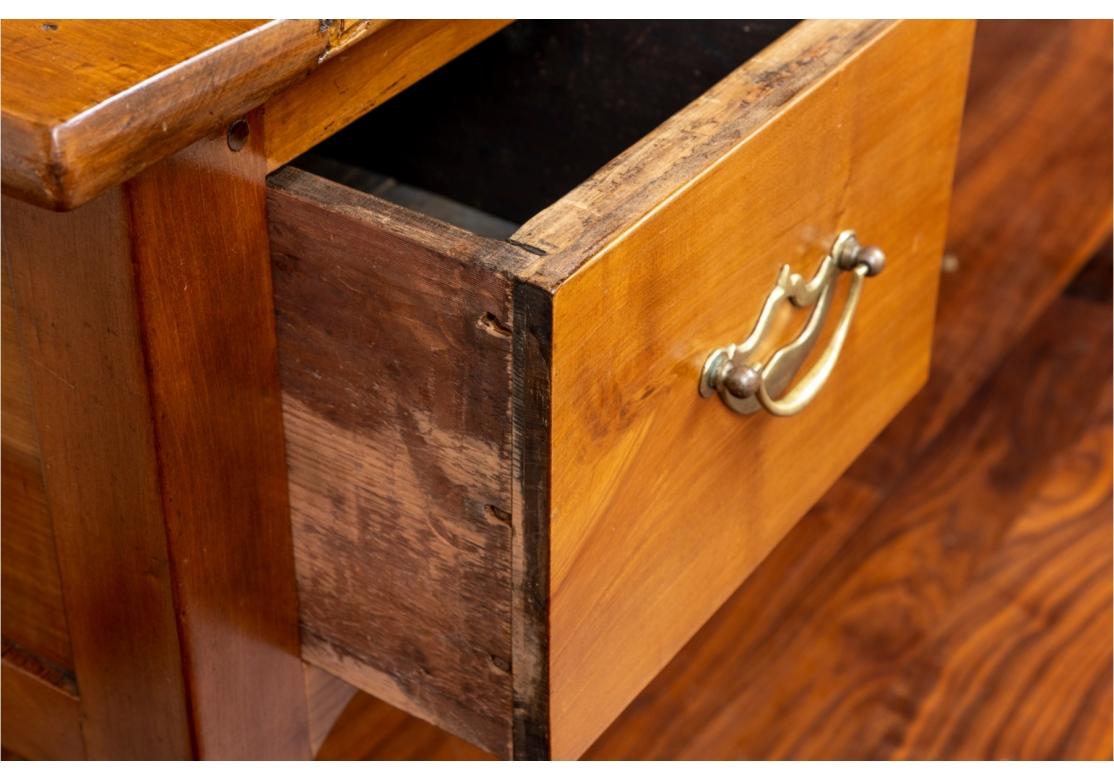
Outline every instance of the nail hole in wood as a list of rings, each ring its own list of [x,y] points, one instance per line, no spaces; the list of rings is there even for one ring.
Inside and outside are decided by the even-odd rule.
[[[250,130],[248,122],[243,118],[232,123],[229,128],[227,134],[227,139],[228,147],[234,152],[239,151],[246,145]]]
[[[483,330],[497,337],[508,338],[512,336],[512,332],[510,328],[503,323],[491,312],[487,312],[477,320],[477,325]]]
[[[486,518],[490,523],[498,525],[503,524],[508,525],[512,522],[512,517],[510,513],[503,509],[494,505],[488,504],[484,504],[484,511]]]

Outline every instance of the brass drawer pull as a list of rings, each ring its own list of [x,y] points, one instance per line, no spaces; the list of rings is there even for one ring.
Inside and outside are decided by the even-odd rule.
[[[750,414],[764,408],[773,415],[786,416],[798,413],[815,398],[831,374],[838,359],[859,299],[864,278],[880,274],[885,262],[885,255],[878,247],[860,245],[853,231],[847,230],[840,233],[812,279],[806,281],[786,265],[780,269],[775,287],[766,299],[756,325],[745,341],[715,350],[706,360],[701,376],[699,390],[704,398],[716,392],[728,407],[739,414]],[[785,300],[798,307],[815,306],[808,321],[795,340],[775,351],[765,365],[753,359],[753,355],[772,323],[774,311]],[[838,324],[825,351],[804,377],[787,392],[786,387],[807,356],[819,333],[831,304],[837,280],[843,270],[852,273],[851,286]]]

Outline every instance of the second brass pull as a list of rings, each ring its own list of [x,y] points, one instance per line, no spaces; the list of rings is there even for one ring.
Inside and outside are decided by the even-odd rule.
[[[754,328],[745,341],[715,350],[706,360],[700,382],[700,395],[707,397],[717,393],[732,410],[742,414],[750,414],[762,408],[777,416],[786,416],[798,413],[815,398],[830,376],[839,357],[858,303],[864,279],[881,273],[886,257],[879,248],[860,245],[853,231],[847,230],[840,233],[813,278],[807,281],[786,266],[781,267],[774,289],[767,298]],[[798,307],[815,306],[808,322],[793,341],[777,350],[764,365],[752,356],[772,323],[774,312],[784,300]],[[851,286],[836,328],[823,354],[793,388],[786,390],[786,386],[804,361],[815,342],[831,304],[837,280],[844,270],[852,274]]]

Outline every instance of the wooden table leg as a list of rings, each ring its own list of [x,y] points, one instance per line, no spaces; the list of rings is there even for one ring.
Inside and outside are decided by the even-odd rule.
[[[5,197],[3,216],[4,243],[28,365],[73,653],[86,754],[91,758],[306,758],[310,755],[288,508],[265,205],[262,115],[251,115],[246,145],[234,152],[224,133],[201,141],[71,213],[53,213]]]

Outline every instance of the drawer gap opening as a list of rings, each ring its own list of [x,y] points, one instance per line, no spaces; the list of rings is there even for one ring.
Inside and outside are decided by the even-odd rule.
[[[583,182],[599,169],[790,29],[796,22],[773,20],[680,21],[519,21],[506,28],[337,133],[291,164],[488,237],[503,238]]]

